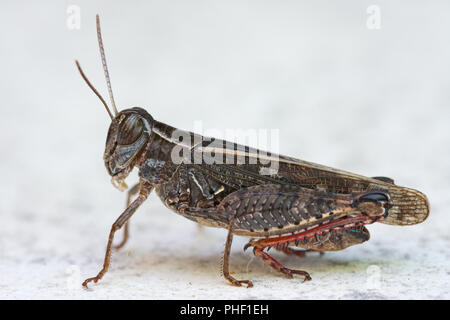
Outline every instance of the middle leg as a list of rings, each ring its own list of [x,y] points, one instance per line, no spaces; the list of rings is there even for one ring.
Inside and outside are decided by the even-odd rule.
[[[249,288],[253,287],[253,283],[251,281],[247,280],[238,280],[231,276],[229,270],[229,259],[231,247],[233,236],[232,231],[232,227],[230,226],[228,233],[224,252],[222,270],[223,275],[230,283],[231,284],[235,286],[241,286],[244,284]]]

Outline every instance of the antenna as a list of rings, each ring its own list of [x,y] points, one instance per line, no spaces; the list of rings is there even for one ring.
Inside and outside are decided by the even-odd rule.
[[[104,49],[101,33],[100,22],[99,16],[97,13],[96,18],[97,34],[100,51],[102,63],[104,71],[104,73],[108,88],[108,91],[110,98],[113,110],[116,116],[118,113],[118,111],[116,107],[114,99],[112,90],[111,83],[107,66]]]
[[[80,65],[78,61],[76,59],[75,62],[80,73],[82,77],[91,89],[98,97],[101,101],[105,107],[109,115],[112,120],[114,119],[114,117],[111,112],[102,96],[99,93],[93,86],[87,78],[82,70]]]

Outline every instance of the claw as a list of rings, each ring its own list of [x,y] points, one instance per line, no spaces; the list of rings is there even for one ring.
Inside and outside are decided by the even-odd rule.
[[[312,280],[311,276],[308,274],[306,275],[305,276],[305,277],[303,281],[303,282],[310,281]]]
[[[83,287],[87,289],[88,289],[88,288],[87,284],[92,281],[94,281],[94,283],[97,283],[98,281],[97,277],[92,277],[94,278],[89,278],[85,280],[82,284]]]
[[[232,285],[241,287],[244,284],[249,288],[253,287],[253,283],[249,280],[235,280],[230,282]]]
[[[83,287],[87,289],[88,288],[87,284],[92,281],[95,283],[96,283],[101,279],[102,279],[103,276],[106,271],[102,270],[96,277],[89,278],[85,280],[82,284]]]
[[[312,279],[309,274],[305,271],[300,270],[290,269],[284,267],[279,270],[288,278],[291,279],[293,278],[293,274],[296,274],[304,276],[304,278],[303,282],[309,281]]]

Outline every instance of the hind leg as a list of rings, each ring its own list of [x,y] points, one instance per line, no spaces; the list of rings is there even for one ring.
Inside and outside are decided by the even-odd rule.
[[[311,249],[300,250],[291,248],[292,247],[278,247],[280,248],[276,248],[276,250],[280,251],[287,255],[295,255],[299,257],[305,257],[307,252],[319,252],[320,256],[324,255],[325,253],[322,251],[315,250]]]
[[[264,252],[265,247],[266,248],[270,246],[265,245],[265,239],[254,242],[249,242],[245,247],[246,250],[249,246],[253,246],[253,251],[255,255],[260,257],[263,261],[274,269],[284,274],[288,278],[292,279],[294,274],[302,275],[304,277],[304,281],[308,281],[312,279],[311,278],[308,272],[302,270],[298,270],[292,269],[287,268],[271,256],[266,252]],[[271,239],[273,244],[278,244],[272,240],[275,239]]]

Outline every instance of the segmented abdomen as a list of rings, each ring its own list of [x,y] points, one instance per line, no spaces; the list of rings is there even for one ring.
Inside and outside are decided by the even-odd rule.
[[[236,234],[254,235],[254,236],[283,234],[301,230],[319,222],[326,221],[329,216],[330,220],[334,215],[350,209],[353,200],[351,195],[335,194],[298,187],[294,187],[278,185],[266,185],[264,186],[256,186],[237,191],[224,199],[220,208],[232,216],[234,221],[233,228]]]

